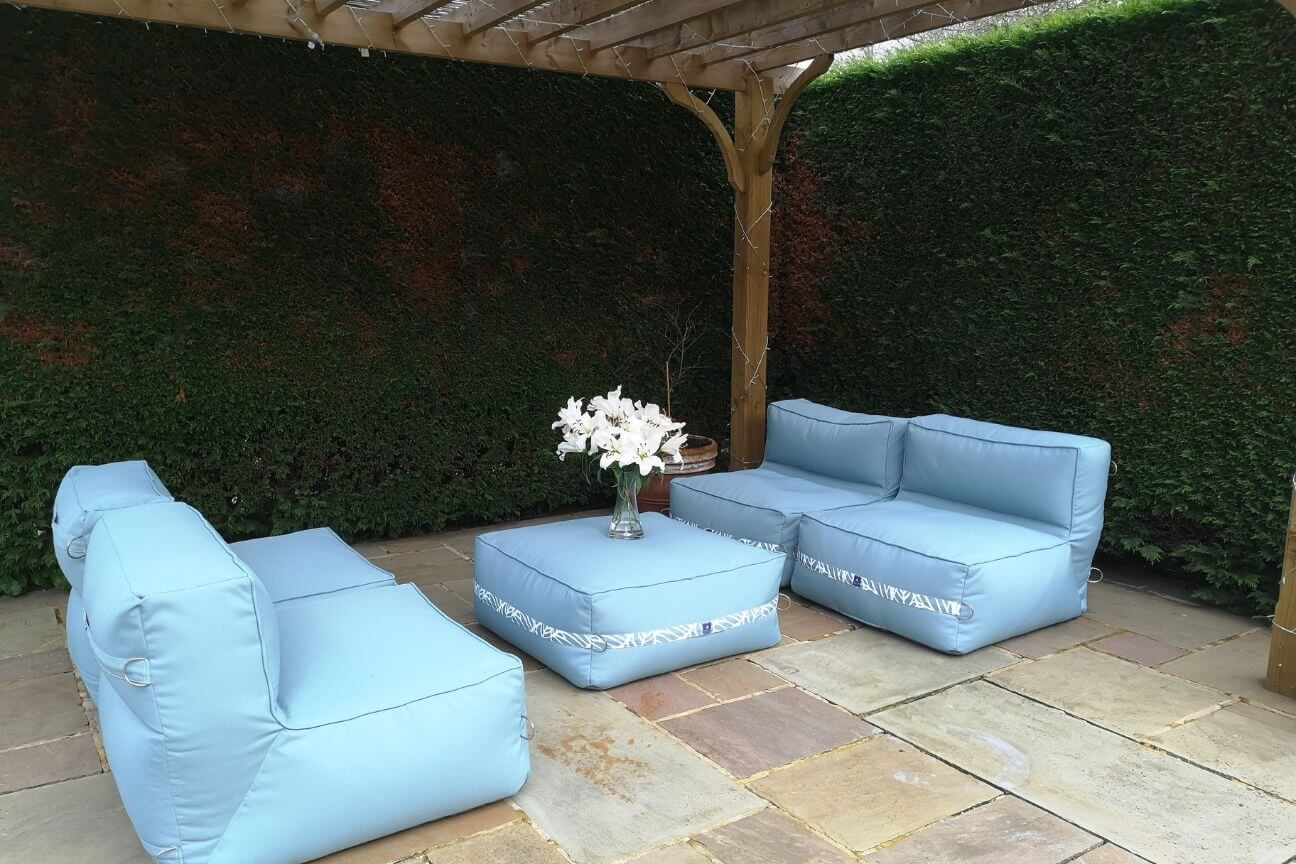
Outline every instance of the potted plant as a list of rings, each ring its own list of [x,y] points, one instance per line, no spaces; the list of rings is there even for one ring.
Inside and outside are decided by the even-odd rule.
[[[566,406],[560,410],[553,428],[562,430],[563,438],[556,450],[560,460],[573,453],[584,456],[587,469],[597,460],[597,477],[602,478],[607,471],[613,476],[617,496],[609,531],[612,539],[641,539],[644,535],[637,503],[638,494],[653,477],[659,475],[668,464],[682,462],[681,449],[687,436],[680,432],[684,425],[667,417],[656,404],[638,402],[622,397],[620,386],[605,396],[591,398],[587,410],[583,401],[571,397]]]
[[[699,317],[701,304],[696,304],[686,310],[664,301],[649,301],[662,309],[665,326],[652,343],[644,346],[645,355],[657,357],[657,364],[663,369],[663,386],[666,416],[674,420],[673,392],[700,364],[693,350],[706,331]],[[719,446],[712,438],[688,433],[680,450],[681,460],[666,463],[662,471],[652,476],[639,494],[639,502],[643,510],[669,515],[670,484],[676,477],[708,473],[715,468]]]

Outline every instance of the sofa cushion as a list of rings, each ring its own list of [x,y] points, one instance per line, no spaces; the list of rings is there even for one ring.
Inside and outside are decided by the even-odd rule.
[[[75,466],[66,473],[56,494],[51,531],[57,560],[73,590],[82,591],[85,553],[91,531],[104,512],[145,504],[172,501],[173,497],[144,460],[133,460],[94,466],[85,465]]]
[[[874,487],[881,498],[893,497],[898,487],[905,443],[906,420],[844,411],[802,399],[773,402],[767,410],[766,462],[791,466],[816,474]]]
[[[232,543],[231,547],[237,556],[253,570],[264,585],[273,602],[280,604],[305,598],[354,588],[393,585],[395,581],[392,575],[372,564],[328,528],[316,528],[298,532]]]
[[[786,466],[767,464],[757,469],[677,478],[671,484],[671,515],[680,521],[769,550],[786,553],[781,585],[788,585],[797,547],[800,515],[808,511],[862,505],[879,499],[878,489],[815,475]]]
[[[780,640],[775,607],[784,555],[732,541],[651,512],[643,516],[645,538],[631,541],[609,539],[604,516],[487,533],[477,538],[474,568],[476,617],[482,624],[583,688],[605,688],[705,661],[772,646]]]
[[[895,499],[862,507],[807,514],[803,519],[800,548],[792,578],[794,591],[862,622],[894,632],[949,653],[965,653],[992,642],[1080,615],[1081,609],[1066,539],[1014,523]]]
[[[1087,576],[1102,528],[1104,502],[1111,456],[1110,444],[1099,439],[1062,433],[1018,428],[942,415],[931,415],[910,420],[901,488],[898,498],[939,505],[943,500],[1053,526],[1071,540],[1071,558],[1083,603]]]
[[[480,682],[520,667],[520,660],[489,645],[441,613],[414,585],[393,585],[364,591],[322,596],[277,606],[281,653],[279,708],[286,728],[305,728],[344,721],[367,713],[389,709]]]

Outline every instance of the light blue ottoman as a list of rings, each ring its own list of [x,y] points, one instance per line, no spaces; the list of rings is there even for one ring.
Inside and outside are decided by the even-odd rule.
[[[771,647],[780,640],[777,611],[779,585],[785,555],[728,539],[650,512],[643,517],[646,538],[637,541],[613,540],[607,536],[608,518],[596,517],[488,533],[477,538],[475,560],[475,616],[485,627],[533,656],[581,688],[602,689],[722,657]]]

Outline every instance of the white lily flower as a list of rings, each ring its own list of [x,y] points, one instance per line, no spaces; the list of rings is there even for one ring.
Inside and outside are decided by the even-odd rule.
[[[600,467],[605,470],[615,463],[623,467],[633,462],[634,458],[634,451],[628,446],[628,442],[623,442],[620,436],[609,433],[599,447],[604,451],[600,459]]]
[[[619,409],[621,402],[621,388],[619,385],[615,390],[611,391],[605,396],[595,396],[590,399],[590,408],[597,413],[601,412],[610,416],[619,414]]]
[[[582,401],[570,396],[567,405],[558,412],[559,420],[552,424],[552,428],[574,429],[584,416]]]
[[[687,436],[683,434],[676,434],[667,439],[662,445],[660,451],[662,455],[670,458],[677,464],[683,462],[680,450],[687,439]]]

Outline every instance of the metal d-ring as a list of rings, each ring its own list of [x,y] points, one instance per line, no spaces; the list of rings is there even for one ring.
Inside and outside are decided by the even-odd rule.
[[[152,856],[155,862],[160,862],[163,856],[167,856],[174,852],[178,855],[182,852],[178,846],[172,846],[161,850]]]
[[[141,688],[148,687],[151,682],[133,679],[130,675],[130,667],[132,663],[141,662],[147,662],[147,657],[136,657],[128,659],[122,666],[122,674],[121,679],[130,685]]]
[[[1115,460],[1111,460],[1110,465],[1109,476],[1113,477],[1117,476],[1119,469],[1119,465]]]
[[[609,646],[605,637],[597,635],[590,635],[590,649],[596,653],[603,653],[607,651]]]
[[[970,621],[974,616],[975,612],[974,607],[970,604],[965,602],[961,602],[956,618],[960,621]],[[966,616],[964,613],[965,609],[967,612]]]
[[[536,732],[536,728],[534,724],[527,715],[523,714],[521,718],[524,725],[524,733],[520,736],[524,740],[532,740],[534,737]]]
[[[84,551],[79,556],[72,553],[72,544],[80,540],[84,539],[84,535],[76,537],[71,538],[65,546],[65,551],[69,557],[75,560],[80,560],[86,558],[86,552]]]
[[[776,611],[785,611],[791,608],[793,602],[789,595],[780,592],[777,596],[776,603]],[[786,605],[784,605],[784,601],[786,601]]]
[[[1087,580],[1089,584],[1097,584],[1103,581],[1104,575],[1102,570],[1097,567],[1090,567],[1090,574]],[[1098,574],[1098,578],[1093,578],[1092,574],[1096,572]]]

